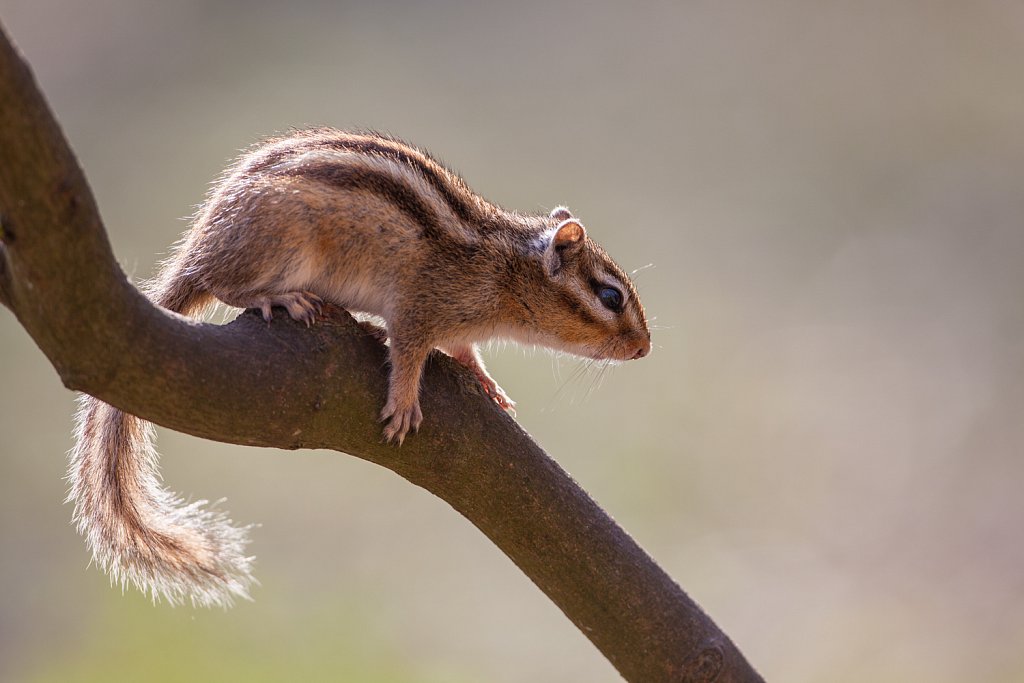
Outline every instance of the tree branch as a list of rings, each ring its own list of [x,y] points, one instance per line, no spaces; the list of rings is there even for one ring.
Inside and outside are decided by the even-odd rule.
[[[386,387],[385,348],[339,311],[310,330],[281,316],[269,327],[252,314],[224,326],[199,323],[155,307],[133,287],[116,264],[86,180],[25,64],[0,28],[0,302],[10,308],[57,370],[64,384],[166,427],[221,442],[286,448],[325,448],[345,452],[388,468],[445,500],[497,544],[565,613],[629,681],[761,681],[735,646],[623,530],[513,421],[479,391],[469,373],[440,353],[431,357],[423,382],[424,427],[400,449],[382,444],[377,412]]]
[[[3,218],[0,214],[0,304],[8,307],[12,306],[9,292],[10,284],[10,279],[7,264],[6,248],[3,242],[4,237],[2,222]]]

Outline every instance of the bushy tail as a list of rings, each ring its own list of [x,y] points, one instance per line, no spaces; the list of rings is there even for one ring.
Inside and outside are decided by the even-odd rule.
[[[251,559],[244,554],[247,529],[234,527],[222,512],[204,508],[206,501],[188,503],[162,486],[153,441],[153,425],[89,396],[82,396],[77,421],[76,444],[70,455],[68,502],[74,502],[77,528],[85,537],[96,562],[123,586],[130,582],[155,599],[163,598],[176,605],[187,598],[197,605],[229,605],[235,597],[248,598],[248,588],[252,584]],[[149,289],[156,303],[186,315],[209,304],[210,296],[197,287],[181,264],[172,261]]]

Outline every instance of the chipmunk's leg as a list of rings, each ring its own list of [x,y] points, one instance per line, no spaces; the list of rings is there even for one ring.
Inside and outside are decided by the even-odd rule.
[[[477,348],[476,344],[468,344],[442,349],[453,358],[471,370],[477,378],[485,392],[489,396],[501,407],[514,413],[516,404],[503,390],[488,373]]]
[[[295,320],[305,322],[307,326],[311,325],[322,311],[323,301],[319,296],[307,291],[299,291],[283,293],[256,292],[236,293],[228,293],[213,291],[214,296],[226,304],[241,308],[256,308],[260,310],[264,319],[269,323],[272,318],[271,310],[273,306],[280,306],[285,308],[290,316]]]
[[[400,445],[409,431],[417,431],[422,421],[422,414],[419,402],[419,389],[424,363],[434,347],[419,340],[407,338],[392,332],[389,356],[391,367],[387,402],[381,413],[381,421],[387,421],[384,431],[385,439],[390,442],[396,442]]]

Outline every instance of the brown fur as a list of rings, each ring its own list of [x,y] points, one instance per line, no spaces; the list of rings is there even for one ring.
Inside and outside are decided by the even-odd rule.
[[[269,320],[274,306],[283,306],[292,317],[312,322],[322,300],[384,318],[390,340],[391,378],[382,414],[386,438],[400,443],[421,421],[418,394],[423,362],[434,347],[444,350],[473,371],[489,395],[504,408],[515,405],[487,373],[476,346],[492,338],[507,338],[601,360],[640,358],[650,350],[650,333],[632,282],[563,206],[546,215],[523,215],[501,209],[472,192],[462,179],[426,154],[395,139],[372,133],[353,133],[320,128],[268,140],[245,153],[214,186],[190,229],[147,290],[156,303],[183,314],[194,314],[216,299],[233,306],[260,308]],[[70,480],[77,521],[99,563],[116,579],[176,602],[189,598],[200,604],[228,603],[232,597],[245,596],[252,581],[243,530],[235,528],[222,515],[182,501],[160,486],[149,424],[87,397],[79,417],[78,443],[72,453]],[[622,309],[612,311],[597,294],[609,286],[621,291]]]

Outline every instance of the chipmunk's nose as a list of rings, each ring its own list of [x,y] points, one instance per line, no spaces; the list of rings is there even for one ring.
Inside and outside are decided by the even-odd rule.
[[[645,357],[650,352],[651,348],[651,343],[649,339],[642,339],[634,354],[630,359],[639,359]]]

